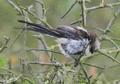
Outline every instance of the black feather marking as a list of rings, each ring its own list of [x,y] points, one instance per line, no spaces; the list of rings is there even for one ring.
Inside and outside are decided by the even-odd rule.
[[[82,37],[83,34],[78,30],[77,30],[74,28],[67,26],[63,26],[59,27],[55,30],[64,36],[65,38],[69,38],[77,40],[82,39],[83,39],[83,35]]]
[[[73,39],[77,40],[85,38],[89,38],[87,32],[81,30],[76,28],[73,28],[69,26],[62,26],[55,29],[50,29],[40,24],[32,23],[26,21],[20,20],[18,20],[18,22],[25,23],[29,26],[31,27],[27,29],[29,30],[33,30],[31,31],[39,32],[45,34],[46,34],[60,38],[64,38]]]
[[[18,20],[18,22],[25,23],[30,26],[32,27],[27,29],[30,30],[38,32],[45,34],[46,34],[57,37],[61,37],[61,35],[52,29],[47,28],[40,24],[31,23],[26,21],[20,20]]]

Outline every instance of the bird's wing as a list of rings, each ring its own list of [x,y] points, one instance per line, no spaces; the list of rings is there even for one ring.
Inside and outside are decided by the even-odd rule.
[[[79,35],[80,36],[84,38],[88,38],[86,39],[90,40],[89,34],[86,29],[85,29],[81,27],[78,26],[74,28],[76,29],[76,30]]]
[[[74,39],[76,40],[85,38],[89,38],[89,36],[87,30],[85,31],[76,27],[72,28],[74,27],[66,26],[59,26],[55,31],[65,38]]]
[[[81,39],[88,38],[89,34],[88,36],[87,31],[85,31],[76,27],[75,28],[68,26],[59,26],[59,27],[55,29],[51,29],[44,26],[40,24],[32,23],[25,21],[21,20],[17,20],[20,21],[18,22],[25,23],[29,26],[30,26],[30,27],[26,29],[30,30],[41,33],[49,35],[60,38],[65,38],[77,40]]]

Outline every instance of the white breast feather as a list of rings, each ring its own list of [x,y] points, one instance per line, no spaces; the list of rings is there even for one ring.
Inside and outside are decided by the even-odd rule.
[[[86,54],[89,52],[89,46],[88,46],[88,43],[89,43],[88,39],[82,39],[82,40],[73,40],[73,39],[66,39],[66,38],[61,38],[56,41],[59,43],[59,47],[61,51],[64,55],[69,56],[69,54],[74,54],[78,52],[83,51],[85,48],[87,49],[85,50]],[[66,47],[63,48],[61,45],[62,44],[66,45]],[[87,48],[86,48],[87,47]]]
[[[81,40],[70,40],[68,44],[67,45],[66,49],[69,51],[67,52],[73,54],[81,51],[82,51],[86,48],[88,43],[89,43],[88,39],[85,39]]]

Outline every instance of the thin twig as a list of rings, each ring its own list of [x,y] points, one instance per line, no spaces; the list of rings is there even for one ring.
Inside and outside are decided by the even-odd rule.
[[[116,2],[116,3],[104,4],[103,6],[102,2],[99,6],[90,7],[92,8],[90,8],[85,9],[89,12],[102,8],[109,7],[117,6],[120,5],[120,2]]]
[[[5,81],[6,84],[9,84],[15,82],[21,78],[22,76],[22,74],[19,75],[15,77],[11,77],[10,79],[6,80]]]
[[[61,66],[63,64],[57,63],[49,63],[37,62],[31,62],[28,64],[37,64],[41,65],[54,66]]]
[[[35,0],[35,2],[39,3],[41,5],[42,9],[42,19],[41,19],[37,17],[36,20],[38,18],[41,22],[49,28],[53,28],[47,21],[46,15],[46,11],[47,11],[45,7],[44,2],[40,2],[39,0]],[[32,13],[35,18],[37,16],[30,11],[28,9],[27,11]]]
[[[23,76],[23,74],[18,74],[15,72],[11,70],[5,68],[0,68],[1,69],[5,71],[6,71],[12,74],[12,75],[15,75],[15,77],[13,77],[13,80],[11,82],[14,82],[20,79],[24,79],[24,80],[27,80],[30,84],[34,84],[33,81],[32,81],[26,77],[27,77]],[[5,83],[6,81],[0,81],[0,82],[4,82]],[[7,84],[9,84],[9,82]],[[8,74],[9,75],[9,74]],[[11,77],[12,78],[12,77]],[[7,81],[8,81],[8,80]],[[10,80],[9,80],[10,81]]]
[[[80,19],[75,21],[70,24],[71,25],[78,24],[76,23],[81,23],[82,22],[82,18],[80,18]]]
[[[34,36],[40,40],[43,45],[45,50],[49,49],[48,48],[48,47],[45,40],[42,36],[34,35]],[[47,51],[46,52],[49,57],[51,56],[51,53]]]
[[[77,2],[77,0],[76,0],[65,13],[61,18],[62,19],[67,15],[76,4]]]
[[[42,14],[43,18],[47,19],[46,18],[46,9],[44,3],[45,2],[40,2],[39,0],[35,0],[35,2],[39,3],[41,5],[42,9]]]
[[[49,28],[54,28],[49,24],[47,23],[49,22],[47,22],[43,19],[38,18],[38,16],[26,8],[22,7],[21,8],[21,9],[26,11],[27,13],[28,11],[28,14],[32,15],[35,19],[40,21],[42,23]]]
[[[4,36],[5,41],[1,48],[0,49],[0,53],[4,51],[7,47],[8,41],[9,43],[10,38],[5,36],[5,38]]]
[[[99,53],[109,58],[119,64],[120,64],[120,62],[116,59],[110,55],[103,52],[99,50],[98,51]]]
[[[23,34],[24,30],[25,29],[22,30],[19,32],[18,33],[13,41],[10,45],[9,48],[11,48],[15,43],[22,34]]]
[[[21,10],[18,6],[19,5],[16,5],[13,1],[9,0],[7,0],[10,5],[21,15],[23,14]]]
[[[23,41],[22,46],[23,44],[23,50],[25,50],[27,45],[27,35],[28,31],[26,31],[27,27],[27,24],[24,24],[25,31],[23,31],[23,33],[22,37]],[[25,59],[22,59],[21,63],[22,62],[21,64],[22,66],[22,71],[24,76],[25,70],[25,64],[27,63],[25,63],[27,60],[27,52],[25,51],[23,51],[23,57],[21,57]],[[28,13],[25,11],[23,11],[24,17],[24,21],[28,21],[29,20]]]
[[[50,50],[40,49],[36,48],[32,48],[30,49],[26,49],[26,51],[45,51],[54,53],[64,55],[62,53]]]
[[[80,66],[87,80],[87,84],[90,84],[90,80],[86,71],[84,68],[82,63],[80,61]]]
[[[108,41],[112,43],[116,48],[117,49],[119,49],[119,47],[117,43],[108,36],[106,35],[105,35],[101,38]]]
[[[110,42],[115,46],[116,50],[120,50],[120,48],[118,44],[113,40],[109,37],[108,36],[104,36],[103,39],[106,40]],[[115,59],[118,55],[120,51],[117,51],[115,57]]]
[[[110,20],[104,32],[104,34],[108,33],[112,27],[115,22],[117,18],[120,14],[120,8],[118,8],[117,12],[114,13],[114,15]]]
[[[49,84],[53,84],[54,79],[57,75],[59,73],[57,73],[59,70],[60,66],[54,66],[53,71],[50,75],[48,79],[49,83],[48,81]]]
[[[95,65],[86,63],[81,63],[88,66],[90,66],[95,67],[99,69],[104,69],[104,67],[100,67]]]
[[[112,39],[111,37],[111,39],[119,42],[120,40],[120,38],[113,37]]]
[[[82,15],[82,21],[83,25],[81,26],[85,27],[86,25],[86,17],[87,17],[86,13],[86,9],[85,0],[81,0],[80,2],[79,0],[79,3],[81,7],[82,12],[81,17]]]

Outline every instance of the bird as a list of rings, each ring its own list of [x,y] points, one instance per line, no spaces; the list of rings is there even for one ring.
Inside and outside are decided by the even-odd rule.
[[[43,34],[48,35],[54,37],[56,37],[58,44],[59,48],[61,52],[62,53],[66,56],[69,57],[77,55],[81,55],[89,53],[93,53],[99,49],[100,49],[100,42],[96,33],[94,32],[88,31],[84,28],[79,26],[73,27],[64,25],[60,26],[59,26],[56,28],[52,29],[40,24],[30,22],[22,20],[18,20],[18,22],[23,23],[28,25],[29,27],[25,29],[29,30]]]

